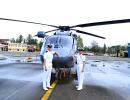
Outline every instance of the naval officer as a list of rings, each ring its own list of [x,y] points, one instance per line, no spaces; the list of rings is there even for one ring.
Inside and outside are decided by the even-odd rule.
[[[84,55],[83,54],[83,50],[84,52],[83,48],[79,48],[81,49],[78,49],[78,53],[76,54],[77,62],[77,69],[76,67],[77,71],[78,81],[78,86],[76,86],[77,88],[77,90],[82,90],[83,88],[84,72],[85,66],[85,60],[86,60]]]
[[[58,55],[56,52],[52,51],[52,45],[47,45],[47,51],[48,52],[44,53],[44,57],[43,70],[43,88],[44,90],[48,90],[48,88],[54,88],[50,86],[51,73],[52,69],[52,63],[53,55],[56,54]]]

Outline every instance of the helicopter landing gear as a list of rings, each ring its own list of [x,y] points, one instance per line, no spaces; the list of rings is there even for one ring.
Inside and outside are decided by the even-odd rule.
[[[71,68],[59,68],[57,69],[56,70],[56,78],[61,82],[65,82],[63,81],[67,82],[67,79],[68,81],[71,77]]]

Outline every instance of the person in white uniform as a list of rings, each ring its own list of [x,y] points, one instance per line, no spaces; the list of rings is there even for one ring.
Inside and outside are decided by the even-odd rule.
[[[58,55],[57,53],[53,51],[52,50],[52,45],[48,45],[47,49],[48,49],[46,53],[44,53],[44,57],[43,70],[44,71],[43,74],[43,88],[44,90],[48,90],[48,88],[54,88],[50,86],[51,73],[52,69],[52,64],[53,54],[55,54],[56,53]]]
[[[42,45],[40,55],[40,59],[43,65],[43,57],[44,49],[44,45]]]
[[[81,47],[79,50],[78,48],[78,53],[76,54],[77,62],[77,70],[78,82],[78,86],[76,86],[77,88],[77,90],[82,90],[83,88],[84,72],[85,66],[85,60],[86,60],[84,55],[83,54],[83,50]]]

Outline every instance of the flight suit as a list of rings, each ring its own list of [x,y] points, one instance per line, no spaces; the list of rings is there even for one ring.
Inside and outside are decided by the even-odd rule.
[[[44,68],[43,71],[45,71],[43,72],[43,89],[46,89],[47,87],[50,87],[51,71],[52,71],[52,59],[53,59],[53,54],[54,54],[54,51],[47,51],[46,53],[44,53],[44,59],[46,59],[46,67],[47,67],[47,71],[45,70],[45,67],[43,67]],[[44,66],[44,65],[43,66]]]
[[[85,62],[85,56],[81,54],[78,54],[76,55],[77,59],[77,69],[78,83],[78,89],[82,89],[83,87],[84,74],[84,70],[82,73],[83,66],[83,62]]]

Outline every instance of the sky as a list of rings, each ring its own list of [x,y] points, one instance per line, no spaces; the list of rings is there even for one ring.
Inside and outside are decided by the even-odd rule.
[[[130,12],[129,14],[130,5],[129,7],[130,1],[128,0],[0,0],[0,17],[8,18],[13,19],[25,20],[30,21],[43,23],[47,24],[58,25],[72,25],[85,23],[111,20],[126,19],[130,19]],[[98,26],[83,28],[77,28],[88,32],[106,37],[106,39],[105,40],[90,36],[86,35],[78,34],[79,35],[83,38],[83,42],[85,46],[90,46],[93,40],[97,41],[100,46],[104,46],[104,42],[107,46],[118,45],[128,45],[126,44],[130,42],[130,23],[124,24],[106,25],[102,26]],[[43,26],[16,22],[2,21],[0,19],[0,38],[16,38],[21,34],[25,37],[29,34],[35,35],[38,31],[47,31],[55,28]]]

